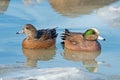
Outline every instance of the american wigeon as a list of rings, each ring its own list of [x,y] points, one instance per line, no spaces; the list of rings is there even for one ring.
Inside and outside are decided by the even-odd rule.
[[[89,29],[83,33],[73,32],[71,32],[67,29],[65,29],[65,33],[63,33],[61,37],[62,37],[63,43],[65,47],[71,50],[87,51],[96,51],[101,50],[101,46],[99,42],[98,43],[97,39],[104,40],[105,40],[105,39],[99,36],[99,33],[97,29],[93,28]]]
[[[55,45],[57,35],[56,30],[56,28],[50,29],[46,29],[36,30],[36,28],[31,24],[25,24],[25,25],[22,30],[21,32],[17,32],[17,34],[24,33],[26,34],[26,38],[23,40],[22,45],[23,48],[40,49],[41,48],[49,48]]]

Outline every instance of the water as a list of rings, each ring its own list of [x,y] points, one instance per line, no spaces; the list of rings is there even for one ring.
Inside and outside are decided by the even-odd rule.
[[[120,63],[120,47],[119,49],[120,43],[119,44],[120,38],[119,34],[120,30],[120,1],[118,0],[97,0],[89,2],[89,0],[79,1],[81,0],[60,0],[62,1],[56,0],[37,0],[30,0],[33,2],[25,2],[28,0],[2,0],[0,2],[0,6],[2,6],[0,9],[0,64],[0,79],[7,80],[9,79],[14,80],[20,80],[18,79],[25,80],[33,79],[38,80],[59,80],[69,80],[81,80],[79,79],[86,80],[119,80],[120,78],[120,69],[119,71]],[[63,49],[60,42],[62,41],[60,37],[65,28],[67,28],[71,30],[72,31],[79,32],[83,32],[87,29],[89,28],[93,28],[93,27],[98,29],[100,31],[100,35],[104,37],[107,41],[99,41],[102,46],[102,48],[101,52],[90,53],[86,53],[86,54],[69,51],[69,55],[68,56],[67,51],[63,50]],[[56,46],[57,47],[51,50],[47,49],[48,50],[35,50],[37,51],[30,50],[26,50],[22,49],[21,43],[22,41],[25,37],[25,35],[17,35],[16,32],[22,29],[23,25],[27,23],[29,23],[34,25],[37,29],[50,28],[58,27],[57,31],[59,34],[57,38]],[[3,8],[3,5],[4,1],[6,1]],[[56,77],[54,76],[52,75],[56,75]]]

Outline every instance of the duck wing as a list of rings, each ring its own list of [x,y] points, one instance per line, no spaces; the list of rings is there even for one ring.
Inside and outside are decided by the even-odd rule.
[[[75,32],[71,32],[67,29],[66,28],[64,34],[63,32],[61,37],[63,41],[64,40],[68,40],[74,42],[76,42],[81,41],[79,40],[83,38],[82,33]]]
[[[46,29],[40,29],[42,30],[38,30],[37,33],[37,37],[35,38],[39,39],[40,39],[40,38],[43,34],[45,30]]]
[[[54,29],[46,29],[38,30],[37,37],[37,39],[42,40],[52,39],[56,38],[58,34],[56,32],[56,28],[52,28]]]

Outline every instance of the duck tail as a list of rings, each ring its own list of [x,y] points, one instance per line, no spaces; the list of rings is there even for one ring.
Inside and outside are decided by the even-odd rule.
[[[70,31],[67,29],[66,28],[64,33],[62,33],[61,38],[63,40],[65,40],[67,36],[71,36],[69,35]]]
[[[67,29],[65,29],[65,33],[69,33],[71,32]]]
[[[51,34],[52,39],[53,38],[56,38],[58,34],[56,31],[56,28],[58,27],[56,27],[50,30]]]

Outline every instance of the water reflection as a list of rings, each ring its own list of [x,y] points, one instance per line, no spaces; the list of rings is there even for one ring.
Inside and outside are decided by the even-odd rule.
[[[9,4],[10,0],[0,0],[0,14],[4,13],[7,9]]]
[[[98,58],[96,57],[100,55],[101,51],[87,52],[77,51],[69,50],[65,48],[64,51],[64,55],[63,55],[65,59],[70,60],[77,62],[82,62],[85,68],[90,72],[97,72],[98,66],[97,61],[94,59]]]
[[[56,53],[55,48],[41,49],[27,49],[23,48],[22,50],[26,58],[26,65],[32,67],[36,67],[37,66],[37,62],[40,61],[47,61],[53,59],[53,57],[54,57]]]
[[[92,12],[94,10],[98,8],[100,8],[113,2],[118,1],[116,0],[49,0],[50,3],[55,10],[56,11],[65,16],[77,17],[78,16],[83,14],[87,14]]]

